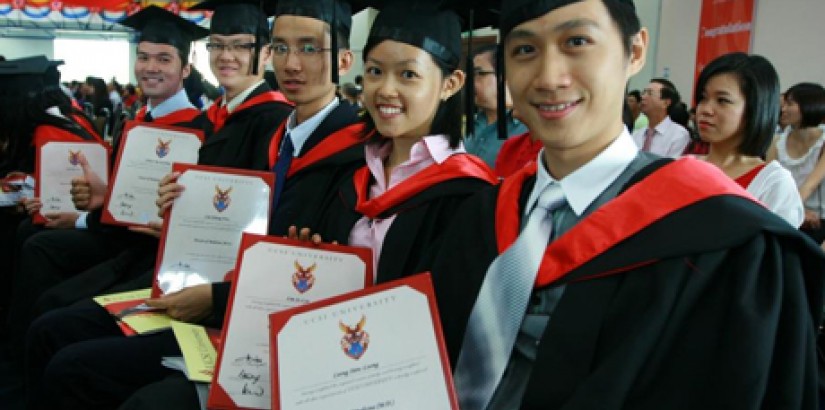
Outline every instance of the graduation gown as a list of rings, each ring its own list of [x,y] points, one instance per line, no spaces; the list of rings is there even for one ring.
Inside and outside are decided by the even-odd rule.
[[[712,166],[689,158],[640,172],[620,194],[549,244],[536,283],[536,292],[567,285],[542,336],[522,404],[521,409],[815,409],[817,405],[816,334],[822,310],[825,257],[818,246],[762,206]],[[495,257],[516,240],[525,204],[535,180],[532,164],[498,187],[467,202],[449,230],[444,243],[469,245],[441,249],[432,269],[450,362],[455,365],[471,311],[486,272]]]
[[[497,182],[493,172],[477,157],[467,154],[455,154],[441,164],[432,165],[390,189],[374,202],[367,201],[367,193],[375,180],[366,166],[359,169],[348,182],[341,186],[338,196],[324,216],[324,220],[318,231],[326,241],[336,241],[344,244],[348,243],[353,226],[365,215],[373,219],[381,219],[396,215],[384,239],[382,253],[378,259],[376,283],[382,283],[427,270],[422,261],[442,244],[441,239],[449,223],[459,212],[461,203],[471,195]]]
[[[266,149],[276,127],[284,121],[292,110],[291,105],[284,100],[279,93],[274,92],[266,83],[262,83],[223,122],[215,121],[215,113],[220,106],[221,100],[216,101],[204,115],[206,121],[204,125],[206,139],[199,152],[198,164],[240,168],[254,170],[268,170]]]

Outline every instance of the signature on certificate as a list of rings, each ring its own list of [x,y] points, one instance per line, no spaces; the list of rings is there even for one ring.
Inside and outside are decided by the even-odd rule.
[[[264,365],[263,359],[259,357],[250,354],[246,354],[246,355],[235,359],[233,364],[238,365],[247,365],[259,367]]]

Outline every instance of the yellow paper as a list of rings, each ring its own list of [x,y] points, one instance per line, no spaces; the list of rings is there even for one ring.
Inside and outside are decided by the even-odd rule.
[[[121,319],[122,322],[126,324],[138,334],[143,334],[153,332],[170,328],[172,320],[166,313],[160,312],[144,312],[142,313],[129,315]]]
[[[205,328],[201,326],[176,321],[172,321],[171,325],[174,333],[182,352],[187,370],[187,375],[191,381],[198,382],[210,383],[214,374],[214,370],[217,359],[217,353],[210,340]]]
[[[151,295],[151,288],[143,289],[112,294],[99,296],[93,298],[94,301],[102,306],[105,306],[114,303],[136,300],[148,299]]]

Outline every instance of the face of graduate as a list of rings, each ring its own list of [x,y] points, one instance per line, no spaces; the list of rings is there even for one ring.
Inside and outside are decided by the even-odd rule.
[[[783,125],[789,125],[794,128],[798,128],[802,121],[802,119],[799,104],[793,100],[790,96],[786,96],[782,101],[781,108],[780,123]]]
[[[744,116],[746,108],[746,100],[741,88],[737,77],[728,73],[723,73],[710,78],[700,96],[696,111],[698,130],[702,139],[712,144],[716,144],[728,141],[738,146],[743,139],[744,127]]]
[[[378,131],[382,136],[390,138],[419,138],[429,135],[438,105],[460,90],[464,80],[463,72],[457,70],[445,78],[441,69],[435,62],[430,54],[422,49],[403,43],[386,39],[371,49],[365,60],[363,82],[365,106],[374,122]]]
[[[630,56],[625,50],[620,32],[601,0],[585,0],[555,9],[538,18],[520,24],[509,33],[504,43],[506,75],[515,108],[534,136],[541,140],[546,149],[545,155],[568,158],[570,163],[577,161],[583,165],[609,144],[623,129],[622,115],[626,82],[643,67],[648,34],[643,30],[633,38]]]
[[[244,46],[255,42],[255,36],[248,34],[223,35],[211,34],[209,38],[209,43],[222,45],[222,50],[216,49],[209,51],[210,67],[220,85],[225,89],[227,100],[233,98],[263,78],[265,63],[270,57],[270,46],[264,46],[261,50],[258,62],[258,75],[252,75],[252,67],[254,55],[254,50]]]
[[[137,47],[137,57],[135,63],[134,70],[139,86],[152,105],[156,106],[177,93],[183,86],[182,82],[189,75],[191,70],[189,65],[183,66],[178,49],[170,45],[147,42],[140,42]]]
[[[332,82],[330,69],[331,65],[330,56],[331,39],[328,25],[320,20],[307,17],[283,15],[277,17],[273,29],[273,50],[272,62],[280,89],[290,101],[296,104],[296,110],[300,121],[316,113],[325,107],[335,97],[336,85]],[[349,50],[339,49],[338,54],[339,75],[345,75],[352,65],[352,55]]]

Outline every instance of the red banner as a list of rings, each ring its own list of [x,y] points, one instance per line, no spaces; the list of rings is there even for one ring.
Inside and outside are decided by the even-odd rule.
[[[703,0],[701,14],[695,71],[695,78],[697,78],[704,67],[718,56],[737,51],[750,52],[751,35],[753,26],[754,6],[754,0]]]

